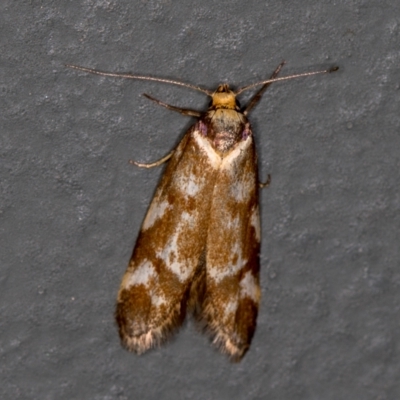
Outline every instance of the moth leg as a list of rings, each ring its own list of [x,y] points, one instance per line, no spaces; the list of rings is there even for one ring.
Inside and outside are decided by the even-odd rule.
[[[135,165],[141,168],[149,168],[156,167],[167,161],[171,158],[175,151],[176,150],[173,150],[165,156],[159,160],[152,163],[140,163],[136,161],[132,160],[129,160],[129,163],[133,165]]]
[[[271,182],[271,176],[269,173],[267,176],[267,180],[264,182],[259,182],[259,187],[261,188],[265,188],[269,186]]]
[[[243,112],[244,115],[247,115],[250,111],[260,100],[262,96],[271,83],[265,83],[261,88],[252,98],[249,103],[245,108]],[[275,79],[279,73],[281,69],[285,63],[285,61],[282,61],[273,73],[270,78],[271,79]]]
[[[149,95],[144,93],[143,96],[153,101],[159,105],[164,107],[170,110],[178,112],[184,115],[192,116],[198,118],[202,116],[202,113],[198,111],[187,109],[182,108],[170,105],[152,97],[152,96]]]

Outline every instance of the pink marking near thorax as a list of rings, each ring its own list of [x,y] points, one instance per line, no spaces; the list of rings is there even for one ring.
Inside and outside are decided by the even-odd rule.
[[[242,139],[245,140],[251,135],[251,131],[249,123],[247,123],[246,122],[245,127],[242,133]]]
[[[197,127],[199,131],[203,136],[207,136],[207,134],[208,128],[207,130],[207,125],[202,122],[203,121],[199,121],[198,120]]]

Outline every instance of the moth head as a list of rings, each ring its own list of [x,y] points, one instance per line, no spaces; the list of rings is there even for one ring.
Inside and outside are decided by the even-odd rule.
[[[211,96],[212,100],[209,108],[217,109],[221,108],[239,110],[238,104],[235,93],[230,89],[228,84],[221,84]]]

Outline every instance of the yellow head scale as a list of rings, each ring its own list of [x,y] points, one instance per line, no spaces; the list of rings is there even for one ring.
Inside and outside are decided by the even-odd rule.
[[[230,90],[228,84],[222,84],[218,86],[216,91],[211,95],[212,99],[212,103],[211,108],[220,109],[218,108],[231,109],[237,109],[236,102],[236,96],[234,92]]]

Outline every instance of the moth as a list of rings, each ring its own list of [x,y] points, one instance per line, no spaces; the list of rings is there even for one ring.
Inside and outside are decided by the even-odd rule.
[[[233,92],[227,84],[220,84],[214,92],[182,82],[167,79],[120,73],[112,73],[71,65],[67,67],[103,76],[153,81],[183,86],[203,92],[211,98],[208,110],[203,112],[171,106],[144,93],[147,98],[166,108],[198,119],[174,150],[160,160],[150,164],[131,162],[140,167],[151,168],[169,161],[145,217],[130,261],[119,290],[115,315],[122,344],[129,350],[140,354],[164,342],[183,323],[186,313],[190,312],[211,337],[214,344],[233,361],[240,361],[248,350],[256,327],[256,320],[260,301],[259,264],[260,239],[259,188],[268,185],[270,179],[264,184],[259,184],[257,159],[252,130],[247,115],[260,100],[267,87],[274,82],[336,71],[339,67],[277,78],[285,62],[281,62],[269,79],[246,86]],[[236,96],[244,91],[261,85],[245,107],[241,108]]]

